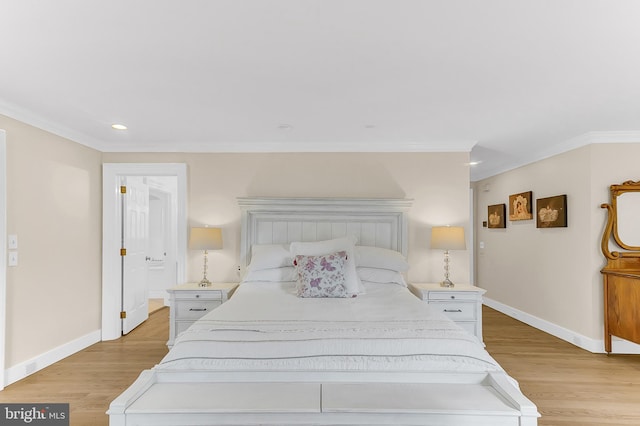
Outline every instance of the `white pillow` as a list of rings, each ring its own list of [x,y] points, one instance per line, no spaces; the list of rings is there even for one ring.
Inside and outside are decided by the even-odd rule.
[[[292,242],[289,249],[292,256],[303,255],[309,256],[324,255],[341,251],[347,251],[347,259],[345,263],[345,286],[346,290],[349,295],[355,295],[364,292],[364,288],[361,283],[356,273],[355,258],[355,243],[357,239],[354,235],[341,238],[312,242]]]
[[[259,270],[248,270],[242,281],[245,282],[279,282],[296,281],[297,276],[295,267],[291,266],[289,267],[275,268]]]
[[[356,260],[356,267],[365,267],[385,269],[401,272],[406,272],[409,268],[409,264],[401,253],[397,251],[383,248],[368,246],[355,246]]]
[[[253,271],[284,267],[293,267],[293,257],[291,254],[287,245],[279,244],[254,244],[251,248],[251,262],[247,269]]]
[[[368,282],[399,285],[407,287],[406,281],[400,272],[388,269],[359,267],[355,269],[361,281]]]
[[[357,241],[357,237],[353,235],[343,237],[334,239],[309,242],[292,242],[290,245],[289,250],[294,257],[299,254],[306,255],[318,255],[327,254],[338,251],[345,250],[341,247],[346,247],[353,250]]]

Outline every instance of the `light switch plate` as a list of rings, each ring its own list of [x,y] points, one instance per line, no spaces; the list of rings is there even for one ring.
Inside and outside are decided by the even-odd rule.
[[[16,234],[10,234],[12,235],[8,235],[8,248],[11,249],[17,249],[18,247],[18,239]]]
[[[12,251],[8,253],[8,266],[18,266],[18,252],[16,251]]]

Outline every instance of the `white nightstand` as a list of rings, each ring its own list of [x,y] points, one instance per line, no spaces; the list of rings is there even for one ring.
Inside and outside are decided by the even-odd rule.
[[[170,330],[169,339],[167,346],[172,347],[176,337],[185,330],[198,319],[222,304],[229,298],[238,285],[238,283],[214,283],[210,286],[206,287],[201,287],[196,283],[189,283],[176,286],[168,290],[170,297]]]
[[[412,293],[429,304],[436,306],[443,313],[465,329],[477,337],[482,343],[482,296],[486,290],[470,285],[461,285],[457,284],[453,287],[443,287],[439,284],[423,283],[412,283],[408,285]]]

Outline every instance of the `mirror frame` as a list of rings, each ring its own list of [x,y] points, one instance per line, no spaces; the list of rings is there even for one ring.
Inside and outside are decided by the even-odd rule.
[[[632,246],[624,243],[621,239],[618,232],[618,225],[617,210],[618,206],[617,199],[620,195],[631,192],[636,192],[640,193],[640,181],[633,181],[629,180],[622,183],[610,186],[610,204],[602,204],[600,208],[606,208],[608,213],[607,223],[603,235],[601,245],[601,249],[603,253],[608,259],[631,258],[640,257],[640,247],[636,246]],[[610,251],[609,244],[611,237],[620,248],[627,251],[622,252],[618,251]]]

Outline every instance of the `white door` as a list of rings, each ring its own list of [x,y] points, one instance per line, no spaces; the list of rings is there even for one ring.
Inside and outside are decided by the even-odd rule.
[[[176,276],[176,238],[177,224],[175,218],[175,190],[169,186],[176,187],[177,177],[155,177],[147,181],[150,189],[149,208],[149,255],[151,259],[148,263],[148,273],[147,280],[150,299],[164,299],[168,305],[168,289],[177,285]],[[163,189],[155,188],[159,183],[163,183]]]
[[[102,239],[103,243],[102,258],[102,341],[113,340],[122,337],[122,321],[120,317],[122,310],[122,257],[120,253],[122,246],[122,208],[123,198],[120,192],[119,187],[123,176],[173,176],[177,178],[175,215],[176,267],[175,282],[186,282],[186,271],[187,233],[188,228],[187,213],[187,164],[140,163],[103,163],[103,232]]]
[[[129,176],[125,178],[126,191],[123,195],[123,216],[122,220],[123,246],[126,251],[122,254],[122,333],[127,334],[148,318],[147,259],[149,232],[149,189],[141,176]]]

